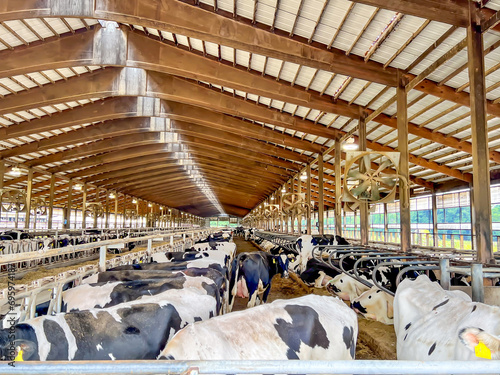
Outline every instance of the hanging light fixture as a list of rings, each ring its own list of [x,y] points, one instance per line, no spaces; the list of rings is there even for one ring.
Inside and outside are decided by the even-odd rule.
[[[148,203],[148,207],[152,207],[152,204],[150,203]]]
[[[358,144],[356,144],[354,138],[352,136],[345,140],[345,141],[342,145],[343,150],[349,151],[353,151],[358,149]]]
[[[137,199],[133,198],[132,203],[135,204],[137,203]]]
[[[110,198],[112,199],[116,197],[115,193],[111,192],[109,195],[109,199]]]
[[[82,189],[83,188],[81,184],[76,184],[75,183],[74,188],[76,191],[81,191]]]
[[[18,167],[16,166],[12,168],[9,174],[13,175],[11,176],[19,177],[22,173],[21,169]]]
[[[281,191],[282,193],[286,193],[286,189],[284,186]]]
[[[307,178],[307,174],[305,173],[303,173],[300,177],[301,180],[306,180]]]

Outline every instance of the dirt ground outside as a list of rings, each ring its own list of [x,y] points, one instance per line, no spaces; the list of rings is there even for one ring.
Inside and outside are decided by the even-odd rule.
[[[358,339],[356,347],[356,359],[396,359],[396,353],[395,334],[392,326],[385,325],[379,322],[370,321],[358,315],[358,322],[359,330]],[[278,299],[290,299],[313,293],[321,295],[330,295],[325,289],[311,288],[307,287],[296,275],[292,275],[289,279],[284,279],[279,276],[275,276],[272,281],[271,291],[268,298],[268,303]],[[237,253],[259,251],[259,248],[255,246],[252,242],[243,240],[240,236],[233,239],[237,246]],[[232,311],[237,311],[246,309],[247,299],[237,298]]]

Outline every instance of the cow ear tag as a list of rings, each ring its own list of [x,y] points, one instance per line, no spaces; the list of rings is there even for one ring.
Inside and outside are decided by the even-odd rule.
[[[276,263],[276,259],[273,258],[273,263],[275,264]]]
[[[475,353],[476,357],[488,359],[492,359],[491,352],[491,350],[481,341],[479,341],[479,344],[475,346]]]
[[[17,350],[18,348],[18,352],[14,360],[15,361],[24,361],[23,358],[23,350],[18,345]]]

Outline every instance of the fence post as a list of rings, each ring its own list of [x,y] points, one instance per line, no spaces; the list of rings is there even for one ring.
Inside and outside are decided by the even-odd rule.
[[[464,236],[462,235],[460,235],[460,250],[463,250],[464,248]]]
[[[477,302],[484,303],[484,297],[483,274],[483,264],[471,264],[472,287],[472,301]]]
[[[107,246],[102,246],[100,247],[99,260],[99,272],[105,272],[106,270],[106,260]]]
[[[147,250],[147,261],[148,263],[151,262],[152,250],[152,238],[148,239]]]
[[[449,259],[440,259],[439,261],[441,276],[440,284],[443,289],[448,290],[450,289],[450,280],[449,263]]]
[[[442,238],[443,242],[443,247],[446,247],[446,234],[443,234]]]
[[[454,242],[455,238],[455,235],[453,234],[451,234],[451,247],[454,248],[455,248],[455,240]]]

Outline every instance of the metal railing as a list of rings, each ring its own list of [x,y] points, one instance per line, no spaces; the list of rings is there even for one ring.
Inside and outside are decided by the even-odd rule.
[[[500,360],[478,361],[407,361],[385,360],[356,360],[352,361],[344,360],[335,361],[307,360],[270,360],[256,361],[247,360],[243,361],[87,361],[65,362],[17,362],[14,367],[5,364],[0,370],[1,374],[32,375],[50,374],[55,375],[71,374],[76,375],[105,374],[109,375],[128,374],[142,375],[165,374],[185,374],[189,375],[212,374],[287,374],[295,375],[306,374],[400,374],[414,375],[421,374],[497,374],[500,367]]]

